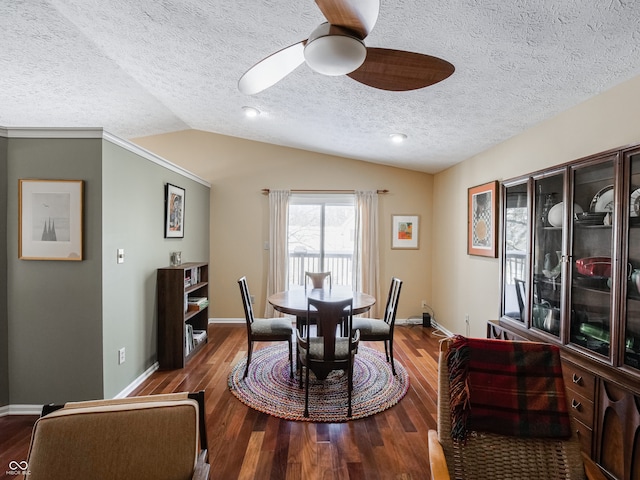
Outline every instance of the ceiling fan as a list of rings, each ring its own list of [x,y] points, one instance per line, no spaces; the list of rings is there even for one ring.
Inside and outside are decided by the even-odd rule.
[[[377,20],[379,9],[379,0],[315,0],[320,10],[328,21],[318,26],[307,39],[284,48],[260,61],[249,69],[239,80],[238,87],[241,92],[250,95],[256,94],[272,86],[305,62],[313,71],[330,76],[347,75],[356,81],[375,88],[391,91],[405,91],[417,89],[432,85],[449,77],[456,70],[451,63],[439,58],[423,54],[399,50],[366,47],[363,41],[371,31]]]

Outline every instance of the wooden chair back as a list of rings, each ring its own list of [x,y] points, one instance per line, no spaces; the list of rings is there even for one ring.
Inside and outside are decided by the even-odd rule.
[[[251,334],[250,327],[254,320],[254,315],[251,301],[251,297],[249,291],[246,276],[242,276],[238,281],[239,286],[240,290],[248,329],[249,329],[249,334]]]
[[[305,272],[305,290],[307,287],[308,281],[311,280],[314,289],[324,288],[325,281],[328,277],[329,285],[330,290],[332,286],[331,272]]]
[[[394,325],[396,317],[399,298],[401,289],[403,282],[399,278],[393,277],[391,282],[386,305],[383,320],[392,327]]]

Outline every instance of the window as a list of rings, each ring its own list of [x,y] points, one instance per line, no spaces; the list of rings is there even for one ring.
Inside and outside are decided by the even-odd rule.
[[[295,194],[290,197],[288,227],[288,288],[304,285],[304,271],[331,271],[333,285],[352,285],[355,226],[355,212],[354,195],[336,194]]]

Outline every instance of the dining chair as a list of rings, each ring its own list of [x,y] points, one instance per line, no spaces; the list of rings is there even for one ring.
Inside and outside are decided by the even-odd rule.
[[[286,318],[255,318],[253,311],[251,299],[247,283],[246,277],[244,276],[238,280],[244,308],[247,329],[248,351],[246,366],[243,378],[247,377],[252,356],[253,342],[258,341],[266,342],[281,341],[287,341],[289,349],[290,377],[293,378],[293,352],[292,343],[293,329],[292,322]]]
[[[526,289],[525,281],[514,277],[514,284],[517,302],[518,304],[518,311],[505,312],[505,315],[510,317],[514,319],[524,321],[524,311],[525,305],[524,301]]]
[[[347,375],[348,417],[352,417],[353,364],[359,341],[359,331],[352,332],[352,298],[340,301],[330,302],[308,298],[307,309],[307,321],[303,328],[303,334],[296,330],[299,360],[299,364],[305,367],[305,401],[304,416],[309,417],[309,384],[310,370],[314,373],[318,380],[325,380],[331,371],[338,370],[343,370]],[[348,324],[347,337],[337,336],[337,331],[346,316]],[[310,328],[310,321],[313,317],[317,322],[317,329]],[[302,370],[300,376],[300,386],[302,389]]]
[[[580,444],[570,415],[563,379],[559,349],[552,344],[485,339],[468,339],[460,336],[441,340],[438,364],[437,429],[428,431],[428,450],[432,480],[467,479],[575,479],[606,480],[598,466],[580,451]]]
[[[393,375],[395,376],[396,374],[393,356],[393,342],[394,328],[399,298],[403,281],[393,276],[391,282],[383,319],[374,319],[363,317],[355,317],[353,320],[353,330],[360,330],[360,338],[364,341],[380,341],[384,342],[386,360],[391,363]]]
[[[307,287],[308,281],[311,280],[314,289],[319,289],[323,288],[326,280],[328,277],[329,287],[331,290],[332,286],[331,272],[310,272],[306,271],[305,274],[305,290]]]

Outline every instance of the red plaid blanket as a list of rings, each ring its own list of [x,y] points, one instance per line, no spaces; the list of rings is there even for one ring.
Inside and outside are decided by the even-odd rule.
[[[541,343],[508,341],[488,339],[474,339],[456,336],[450,348],[447,359],[449,371],[453,439],[464,440],[470,431],[482,431],[521,437],[548,437],[569,438],[571,434],[570,419],[568,413],[558,346]]]

